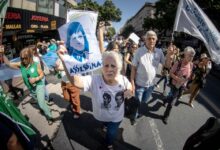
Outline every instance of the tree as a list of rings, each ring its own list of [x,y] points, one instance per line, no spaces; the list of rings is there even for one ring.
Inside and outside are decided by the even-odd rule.
[[[155,19],[149,18],[144,18],[144,21],[143,28],[146,30],[154,28],[156,25]]]
[[[82,0],[82,2],[80,3],[78,3],[78,5],[73,7],[74,9],[87,10],[98,11],[100,9],[100,5],[95,1],[89,0]]]
[[[107,33],[106,35],[109,39],[113,39],[111,38],[115,35],[116,31],[114,27],[110,27],[107,29]]]
[[[122,14],[120,9],[116,7],[112,1],[113,0],[106,0],[103,5],[103,6],[98,4],[96,1],[88,0],[82,0],[82,2],[80,3],[77,4],[79,5],[72,7],[75,9],[88,10],[97,11],[99,12],[98,21],[103,21],[107,22],[110,21],[119,22],[121,19],[121,14]]]
[[[119,22],[121,19],[121,15],[122,13],[119,8],[116,8],[116,7],[112,1],[113,0],[106,0],[103,5],[104,6],[100,7],[99,13],[100,11],[100,19],[103,21],[110,21]]]
[[[133,26],[131,25],[126,26],[123,30],[122,29],[121,35],[126,38],[133,32],[135,32],[135,30]]]
[[[179,1],[173,0],[161,0],[157,2],[156,3],[156,9],[155,18],[153,19],[145,18],[145,20],[143,26],[145,28],[149,28],[153,25],[150,24],[153,24],[154,28],[158,29],[160,31],[165,33],[168,30],[172,30],[173,28],[174,23],[176,14],[177,8]],[[218,20],[218,14],[220,14],[220,1],[218,0],[195,0],[196,2],[212,21],[219,30],[220,28],[220,23]]]

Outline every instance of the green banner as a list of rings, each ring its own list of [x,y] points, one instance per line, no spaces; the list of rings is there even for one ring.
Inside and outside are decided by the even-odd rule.
[[[1,112],[11,117],[14,122],[16,122],[24,131],[27,135],[32,136],[30,135],[35,135],[36,133],[32,128],[32,126],[26,119],[20,111],[13,103],[10,97],[9,97],[4,93],[2,88],[0,84],[0,112]]]

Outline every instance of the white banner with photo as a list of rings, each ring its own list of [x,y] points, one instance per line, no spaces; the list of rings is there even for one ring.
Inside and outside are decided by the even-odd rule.
[[[219,64],[220,62],[220,34],[216,28],[210,20],[198,5],[192,0],[180,0],[176,16],[174,28],[174,31],[179,31],[184,32],[198,38],[199,39],[203,41],[205,45],[208,50],[211,57],[213,61]]]
[[[102,66],[101,55],[98,43],[96,36],[96,27],[98,14],[96,12],[88,11],[74,10],[72,10],[67,12],[67,23],[59,28],[58,30],[60,35],[61,41],[62,39],[65,43],[69,55],[65,55],[64,60],[64,62],[68,71],[69,71],[70,75],[77,74],[85,73],[99,68]]]

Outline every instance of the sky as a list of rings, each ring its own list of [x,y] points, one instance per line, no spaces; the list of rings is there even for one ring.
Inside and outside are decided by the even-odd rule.
[[[113,22],[113,26],[116,30],[117,33],[119,31],[122,26],[123,28],[123,26],[127,20],[134,16],[142,7],[145,3],[146,2],[148,2],[153,3],[157,1],[158,0],[112,0],[116,7],[120,9],[122,11],[121,20],[120,22]],[[106,0],[96,0],[101,6],[105,1]]]

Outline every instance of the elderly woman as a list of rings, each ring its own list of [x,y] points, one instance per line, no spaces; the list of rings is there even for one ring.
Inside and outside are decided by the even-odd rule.
[[[65,68],[66,73],[69,79],[73,85],[85,91],[91,92],[92,96],[92,102],[94,117],[98,120],[104,123],[107,130],[106,135],[106,143],[108,149],[113,149],[113,142],[116,136],[118,128],[124,116],[124,98],[131,96],[131,84],[125,76],[119,75],[122,68],[122,63],[121,56],[117,52],[111,51],[107,51],[103,53],[103,61],[102,74],[98,75],[77,76],[79,75],[70,76],[68,72]],[[66,49],[60,49],[58,52],[62,62],[63,62],[63,55],[66,53]]]
[[[40,108],[44,113],[46,117],[48,120],[49,124],[52,124],[52,115],[48,106],[45,101],[45,85],[43,81],[42,80],[44,76],[44,74],[40,66],[40,64],[33,61],[33,52],[31,48],[30,47],[26,47],[28,48],[24,48],[20,53],[20,56],[21,62],[10,62],[6,56],[4,56],[4,60],[5,64],[12,68],[21,70],[23,80],[25,85],[26,85],[34,99],[36,99]]]
[[[184,56],[182,60],[176,62],[173,66],[170,71],[170,77],[172,78],[171,89],[169,95],[166,100],[168,104],[164,113],[164,115],[162,119],[165,124],[167,124],[167,121],[171,111],[172,107],[177,100],[177,98],[181,90],[185,85],[186,87],[187,82],[191,75],[193,65],[192,62],[193,58],[195,54],[195,50],[191,47],[186,47],[184,50]]]
[[[190,94],[190,99],[188,103],[190,107],[194,108],[194,105],[192,104],[199,92],[202,87],[203,89],[206,79],[205,81],[206,76],[208,73],[208,64],[210,61],[208,57],[204,52],[202,55],[201,53],[200,59],[193,72],[193,77],[192,82],[189,89],[182,94]]]

